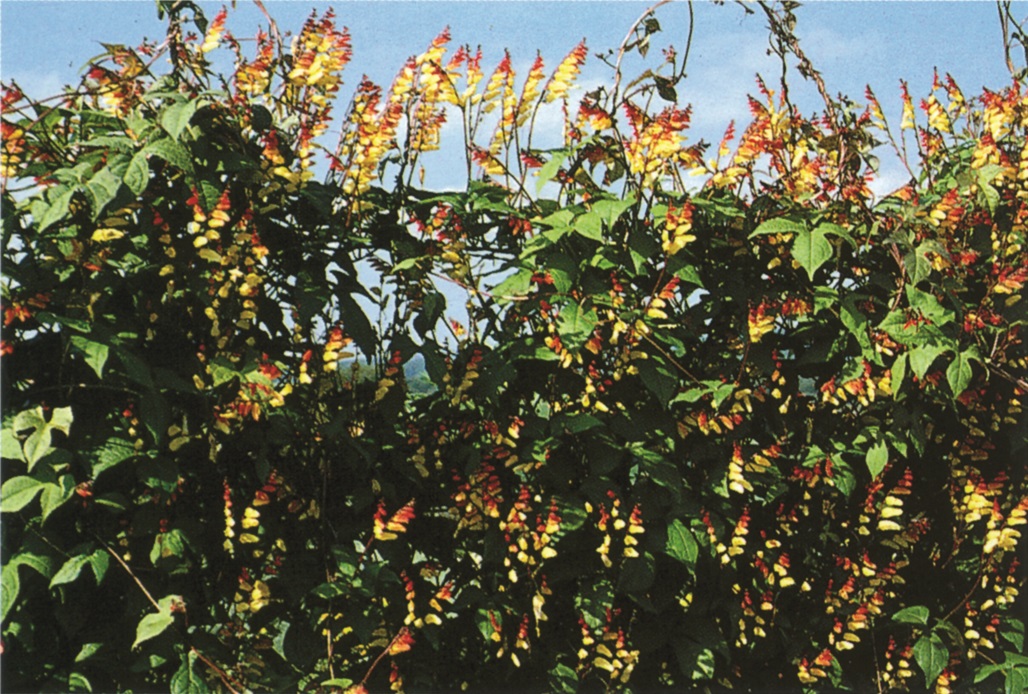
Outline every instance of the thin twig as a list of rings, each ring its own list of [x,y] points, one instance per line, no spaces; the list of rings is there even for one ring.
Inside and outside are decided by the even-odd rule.
[[[814,67],[812,63],[801,48],[798,40],[790,28],[784,25],[780,17],[762,0],[758,4],[768,17],[771,29],[775,34],[800,62],[801,74],[813,80],[825,104],[827,112],[832,121],[833,127],[839,128],[840,124],[833,100],[829,96],[826,86],[819,72]]]
[[[684,367],[657,343],[647,335],[640,332],[640,336],[645,340],[674,365],[680,371],[695,382],[702,385],[702,382],[688,370]]]
[[[694,26],[694,10],[692,0],[687,0],[689,16],[689,27],[686,44],[681,66],[676,82],[686,76],[686,70],[693,40]]]
[[[987,364],[987,368],[991,372],[1013,384],[1023,391],[1028,393],[1028,380],[1014,376],[1000,367],[993,364]]]
[[[380,662],[390,651],[395,643],[403,636],[409,633],[408,629],[403,626],[378,656],[365,674],[360,683],[362,685],[366,683]]]
[[[1004,12],[1004,5],[1009,10],[1009,2],[1004,2],[1001,0],[997,0],[997,9],[999,17],[1005,61],[1009,72],[1013,75],[1016,73],[1015,67],[1011,57],[1009,32],[1008,21],[1008,17]]]
[[[191,646],[190,651],[196,655],[201,661],[217,674],[219,678],[231,694],[238,694],[245,688],[227,673],[197,649]]]
[[[283,45],[281,35],[276,22],[267,10],[262,1],[263,0],[253,0],[254,4],[258,8],[268,21],[270,30],[278,44],[280,49]]]
[[[611,111],[616,111],[617,107],[617,96],[622,76],[621,69],[621,63],[627,51],[627,46],[641,23],[650,16],[660,7],[672,1],[670,0],[661,0],[654,5],[648,8],[633,24],[627,33],[618,50],[618,56],[614,67],[615,73],[615,79],[611,90],[612,104]]]
[[[109,546],[104,543],[104,547],[116,560],[123,568],[133,580],[149,601],[158,612],[161,612],[161,607],[148,590],[123,559]]]

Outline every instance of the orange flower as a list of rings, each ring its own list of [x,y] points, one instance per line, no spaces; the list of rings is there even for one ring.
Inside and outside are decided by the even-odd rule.
[[[396,539],[398,533],[406,532],[408,522],[414,518],[414,504],[413,500],[402,507],[386,522],[386,515],[385,502],[380,500],[374,521],[374,538],[384,541]]]
[[[219,45],[221,36],[224,32],[224,27],[227,15],[227,8],[223,7],[210,24],[203,43],[200,48],[201,53],[207,53],[213,50]]]
[[[9,307],[4,310],[3,326],[7,327],[16,321],[23,322],[32,317],[32,313],[25,307],[16,304],[10,307]]]
[[[388,655],[396,655],[410,650],[415,642],[415,638],[407,627],[403,627],[390,644],[388,650]]]
[[[556,69],[546,87],[546,94],[545,99],[547,103],[559,98],[563,98],[580,71],[587,55],[587,48],[584,39],[566,56]]]

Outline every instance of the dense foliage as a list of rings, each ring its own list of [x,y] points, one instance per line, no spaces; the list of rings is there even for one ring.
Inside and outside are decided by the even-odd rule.
[[[793,7],[762,6],[776,51],[824,96],[824,113],[806,117],[790,102],[788,84],[756,87],[751,122],[714,147],[688,140],[690,110],[675,104],[686,56],[669,49],[636,81],[621,75],[622,56],[646,51],[660,24],[646,13],[611,60],[611,84],[584,95],[571,89],[588,51],[581,43],[551,72],[539,60],[518,80],[509,56],[488,73],[479,51],[449,48],[447,32],[403,66],[389,90],[365,80],[340,100],[351,41],[329,12],[313,15],[291,41],[273,24],[246,43],[226,32],[226,11],[207,21],[195,5],[161,1],[169,26],[164,42],[106,48],[73,92],[39,101],[8,85],[3,98],[3,684],[12,690],[175,691],[495,691],[687,689],[1021,691],[1028,681],[1019,593],[1026,579],[1020,531],[1026,520],[1026,226],[1028,222],[1028,94],[1022,80],[971,97],[940,75],[917,105],[902,85],[902,123],[890,126],[870,89],[860,103],[832,98],[795,39]],[[467,186],[455,193],[421,186],[423,154],[439,147],[443,125],[466,148]],[[891,151],[909,168],[910,183],[878,200],[870,191],[880,152]],[[560,148],[532,147],[539,113],[564,114]],[[433,388],[409,388],[409,364],[422,362]],[[226,76],[214,71],[215,56],[235,57]]]

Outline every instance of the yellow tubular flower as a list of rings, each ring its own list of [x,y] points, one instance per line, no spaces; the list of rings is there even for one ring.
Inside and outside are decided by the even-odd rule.
[[[547,85],[545,99],[547,103],[566,96],[567,92],[576,78],[587,55],[587,48],[584,39],[569,53],[559,65]]]

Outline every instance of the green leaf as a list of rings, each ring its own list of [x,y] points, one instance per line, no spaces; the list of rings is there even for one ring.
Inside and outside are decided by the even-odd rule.
[[[192,159],[187,149],[177,142],[167,138],[152,141],[142,152],[156,156],[189,175],[193,175],[194,171]]]
[[[33,433],[28,436],[22,446],[30,471],[40,459],[52,450],[51,443],[53,430],[61,431],[66,435],[70,433],[70,427],[72,420],[71,407],[54,408],[50,422],[46,421],[42,406],[34,409],[21,412],[16,416],[11,428],[16,432],[34,429]]]
[[[4,459],[14,460],[24,462],[25,458],[22,449],[21,443],[10,428],[5,428],[0,431],[0,456]]]
[[[88,555],[76,555],[67,560],[50,581],[50,588],[73,582],[78,578],[81,573],[82,569],[89,561]]]
[[[218,357],[209,363],[208,371],[212,379],[212,387],[217,388],[225,383],[229,383],[236,379],[241,377],[240,372],[226,358]]]
[[[930,320],[932,324],[940,326],[952,322],[955,318],[952,310],[946,308],[934,294],[919,290],[908,284],[906,288],[907,299],[911,307],[917,309],[922,315]]]
[[[174,529],[166,533],[160,533],[156,535],[150,555],[150,562],[156,566],[162,558],[184,557],[186,543],[180,530]]]
[[[93,462],[91,469],[94,480],[103,473],[124,461],[136,456],[137,452],[131,442],[115,438],[107,441],[92,453]]]
[[[892,620],[898,622],[906,624],[927,625],[930,613],[927,607],[921,606],[910,606],[899,611],[892,616]]]
[[[8,614],[16,601],[20,591],[20,578],[17,564],[7,564],[0,572],[0,623],[5,622]]]
[[[13,557],[10,561],[14,564],[28,566],[45,578],[49,579],[53,573],[53,560],[49,556],[37,554],[30,552],[21,552]]]
[[[750,234],[749,239],[760,235],[775,234],[794,234],[807,232],[807,226],[802,222],[782,217],[767,220],[762,223]]]
[[[162,445],[166,438],[171,416],[171,408],[167,401],[155,388],[143,394],[139,404],[139,417],[153,439],[158,445]]]
[[[96,642],[84,643],[75,659],[76,663],[84,661],[90,658],[103,648],[104,644]]]
[[[626,559],[622,565],[618,586],[620,591],[626,593],[637,593],[644,592],[651,587],[656,577],[655,568],[655,557],[648,552],[644,552],[639,557]]]
[[[671,403],[678,386],[678,380],[674,372],[658,359],[650,359],[639,362],[639,373],[640,379],[649,391],[654,394],[661,405],[665,407]]]
[[[20,511],[34,500],[44,487],[44,483],[29,476],[18,476],[7,480],[0,489],[0,512],[6,513]]]
[[[174,616],[171,611],[172,604],[181,601],[180,596],[170,595],[158,601],[159,611],[145,615],[137,625],[136,638],[132,646],[133,649],[143,642],[158,636],[174,623]]]
[[[576,671],[572,668],[562,663],[557,663],[549,672],[549,691],[564,694],[573,694],[578,691],[579,680]]]
[[[49,425],[53,429],[60,431],[66,435],[70,435],[70,427],[73,422],[73,417],[71,407],[60,407],[54,409]]]
[[[130,161],[123,176],[123,181],[127,188],[135,195],[139,196],[144,192],[149,182],[150,172],[147,155],[145,151],[140,151],[135,154]]]
[[[582,346],[591,335],[597,322],[597,313],[591,309],[586,311],[578,303],[569,303],[561,309],[557,322],[557,327],[559,335],[569,348],[576,349]]]
[[[46,424],[45,416],[41,406],[37,406],[36,408],[19,412],[15,417],[12,423],[12,429],[16,432],[21,432],[30,429],[36,429]]]
[[[161,115],[161,125],[173,140],[179,140],[183,131],[187,128],[198,107],[202,102],[195,99],[189,99],[169,106]]]
[[[998,164],[986,164],[974,170],[975,178],[976,176],[978,184],[986,184],[991,183],[1006,168]]]
[[[612,199],[608,198],[599,200],[591,204],[592,212],[598,215],[607,226],[608,228],[612,228],[621,215],[635,204],[635,200],[634,196],[630,196],[624,199]]]
[[[937,357],[948,350],[945,347],[934,344],[927,344],[913,348],[909,353],[909,362],[913,373],[919,379],[923,378],[925,374]]]
[[[585,413],[571,414],[564,414],[562,413],[553,418],[551,427],[554,432],[558,434],[563,433],[565,430],[570,433],[577,434],[598,427],[602,426],[602,421],[591,415]]]
[[[64,474],[60,478],[57,484],[49,483],[45,485],[41,497],[42,520],[46,520],[54,511],[68,501],[74,494],[75,484],[73,476],[69,474]]]
[[[126,376],[135,383],[149,389],[154,387],[153,380],[150,368],[145,361],[127,349],[115,345],[114,350],[116,355],[119,359],[124,367]]]
[[[669,78],[664,78],[658,75],[654,75],[653,78],[656,85],[659,96],[663,99],[670,102],[676,102],[678,98],[677,93],[673,86],[673,82]],[[642,47],[640,46],[640,51]]]
[[[953,360],[947,369],[946,376],[954,398],[959,397],[967,388],[973,376],[973,371],[970,363],[972,359],[977,359],[977,351],[970,349],[962,352],[958,352]]]
[[[668,555],[691,568],[695,566],[699,550],[698,545],[692,532],[678,519],[674,519],[667,527],[667,534],[666,551]]]
[[[979,193],[982,198],[984,198],[985,203],[991,215],[994,215],[1001,199],[1000,193],[994,186],[989,183],[983,183],[979,185]]]
[[[878,441],[866,453],[865,460],[872,479],[876,478],[886,466],[889,458],[887,444],[883,441]]]
[[[1008,618],[1004,620],[1004,629],[1000,632],[1000,636],[1014,645],[1019,652],[1024,652],[1024,646],[1025,630],[1023,621],[1016,619]]]
[[[348,293],[344,293],[337,296],[339,303],[344,325],[348,336],[352,337],[357,347],[366,355],[374,355],[378,341],[378,337],[375,330],[364,311],[353,297]]]
[[[197,667],[199,659],[197,653],[192,650],[182,655],[182,663],[180,667],[170,679],[170,691],[174,694],[208,694],[210,691],[202,675],[202,668],[199,672]]]
[[[75,193],[78,189],[74,188],[65,191],[54,198],[47,210],[38,221],[38,231],[42,232],[57,222],[66,218],[68,214],[70,204]]]
[[[97,219],[106,207],[117,195],[122,183],[121,177],[114,174],[109,167],[105,167],[95,174],[85,185],[84,192],[90,202],[93,220]]]
[[[90,366],[99,378],[103,378],[103,369],[109,355],[109,349],[108,345],[97,342],[80,335],[72,335],[70,339],[71,344],[84,355],[86,363]]]
[[[105,150],[126,153],[132,151],[136,145],[135,141],[127,136],[117,136],[101,135],[90,139],[82,144],[83,147],[92,147]]]
[[[809,278],[812,282],[817,269],[833,256],[833,249],[823,230],[819,228],[813,232],[802,231],[798,233],[792,245],[791,251],[794,258],[807,272]]]
[[[532,271],[527,269],[521,269],[505,279],[492,290],[490,291],[500,304],[507,303],[516,298],[526,295],[531,285]]]
[[[923,280],[929,277],[932,271],[932,265],[926,254],[929,249],[924,242],[914,251],[907,254],[904,259],[906,270],[912,284],[917,285]]]
[[[921,637],[913,646],[913,651],[915,659],[925,674],[925,687],[931,690],[939,675],[948,663],[950,654],[948,649],[935,631]]]
[[[78,672],[72,672],[68,678],[69,691],[74,692],[80,691],[91,692],[93,691],[91,684],[86,676]]]
[[[32,433],[24,442],[23,448],[30,472],[33,469],[36,463],[52,450],[50,429],[44,425]]]
[[[680,635],[673,639],[672,643],[681,673],[693,681],[699,681],[712,679],[716,672],[716,656],[712,649],[705,644],[684,636]]]
[[[603,240],[603,221],[601,216],[593,210],[577,217],[574,221],[573,228],[576,232],[585,237],[592,240],[602,242]]]
[[[848,242],[855,249],[858,244],[848,230],[841,226],[833,223],[823,222],[816,227],[816,231],[821,231],[826,235],[831,235],[836,236]]]
[[[538,196],[542,189],[555,175],[571,153],[571,149],[559,149],[552,152],[550,159],[538,170],[538,179],[536,185],[536,192]]]
[[[1024,694],[1028,689],[1028,667],[1016,667],[1007,671],[1004,694]]]
[[[908,363],[908,354],[905,353],[896,358],[891,368],[891,386],[893,393],[893,399],[898,400],[900,396],[901,388],[906,375]]]
[[[110,560],[109,553],[103,549],[96,549],[88,558],[89,563],[93,571],[98,586],[103,580],[109,567]]]
[[[704,286],[696,266],[689,264],[690,265],[685,265],[675,271],[674,275],[681,280],[702,288]]]

